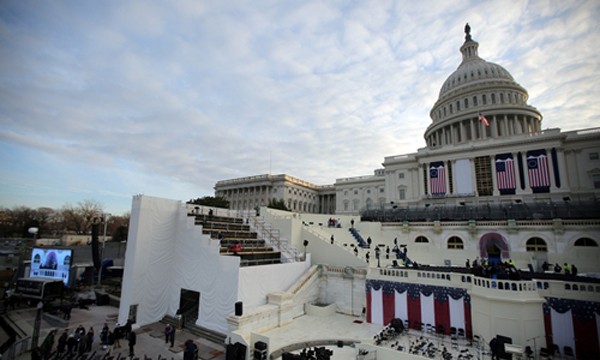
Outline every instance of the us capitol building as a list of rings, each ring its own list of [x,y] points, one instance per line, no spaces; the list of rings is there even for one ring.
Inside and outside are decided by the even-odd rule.
[[[385,157],[382,168],[369,175],[337,179],[334,185],[318,186],[288,175],[260,175],[220,181],[215,184],[215,194],[229,200],[231,209],[248,210],[268,205],[270,200],[284,201],[290,211],[308,213],[350,215],[385,212],[388,216],[394,212],[404,214],[427,209],[433,217],[451,217],[447,214],[468,213],[470,217],[493,217],[492,212],[508,213],[520,209],[523,214],[533,218],[546,215],[554,218],[558,212],[568,213],[581,202],[596,209],[600,187],[600,127],[564,132],[559,129],[542,129],[542,113],[527,103],[528,93],[502,66],[483,60],[478,54],[479,44],[471,38],[469,27],[461,47],[462,61],[456,70],[443,83],[437,100],[430,112],[431,122],[424,134],[426,146],[413,153]]]
[[[230,200],[230,209],[211,208],[138,194],[133,199],[118,321],[141,326],[165,319],[185,318],[185,326],[209,331],[227,344],[227,359],[286,359],[285,353],[323,344],[337,344],[336,351],[353,350],[351,358],[376,360],[433,358],[450,350],[460,359],[489,359],[491,338],[502,342],[503,355],[529,356],[553,353],[576,359],[596,359],[600,353],[600,202],[600,128],[563,132],[558,129],[542,129],[542,112],[527,104],[528,94],[502,66],[482,60],[467,25],[460,66],[446,80],[430,113],[432,121],[424,133],[426,146],[414,153],[384,157],[383,166],[371,175],[337,179],[334,185],[319,186],[288,175],[263,175],[220,181],[215,186],[215,194]],[[381,341],[389,324],[396,325],[394,341]],[[273,201],[283,201],[291,212],[264,207]]]

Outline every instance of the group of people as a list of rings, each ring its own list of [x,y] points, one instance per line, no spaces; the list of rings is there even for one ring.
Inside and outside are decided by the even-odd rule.
[[[341,228],[341,223],[340,219],[329,218],[328,223],[328,227]]]
[[[95,340],[95,333],[92,326],[87,330],[80,324],[71,334],[68,329],[64,329],[61,335],[57,339],[57,334],[58,330],[52,330],[46,337],[40,346],[32,352],[32,359],[47,359],[54,355],[60,357],[65,355],[72,356],[80,356],[92,351],[92,347]],[[135,332],[131,328],[131,322],[123,326],[117,325],[112,332],[106,323],[99,334],[99,338],[101,347],[109,352],[114,348],[121,348],[120,339],[124,338],[128,341],[129,349],[129,355],[134,357],[134,349],[137,338]],[[56,341],[56,348],[54,353],[54,345]]]
[[[578,270],[575,264],[569,264],[565,262],[563,266],[561,268],[560,264],[556,263],[553,268],[554,273],[559,273],[564,272],[565,275],[572,275],[576,276],[578,274]],[[551,265],[545,261],[542,265],[542,270],[545,272],[550,271],[550,267]]]
[[[491,262],[484,258],[482,259],[476,258],[471,265],[469,259],[466,260],[465,266],[472,269],[472,273],[477,276],[491,278],[503,279],[518,280],[521,278],[520,273],[516,267],[512,259],[502,262],[494,263],[496,262]]]

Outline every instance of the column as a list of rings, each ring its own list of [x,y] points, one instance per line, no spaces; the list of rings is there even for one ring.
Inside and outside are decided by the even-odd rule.
[[[500,124],[495,114],[489,119],[490,120],[491,136],[493,138],[497,138],[498,136],[498,128],[500,125]]]
[[[465,122],[463,121],[462,120],[459,124],[459,130],[461,135],[461,139],[463,143],[467,141],[466,136]]]
[[[468,119],[468,125],[470,128],[471,136],[471,140],[476,140],[476,133],[475,128],[473,123],[473,119]]]
[[[556,187],[556,183],[554,175],[554,161],[552,157],[552,153],[551,149],[545,149],[546,151],[548,167],[548,172],[550,184],[550,193],[554,193],[559,189]]]
[[[498,189],[497,180],[495,163],[495,159],[493,155],[491,155],[490,158],[492,173],[493,192],[493,196],[499,196],[500,194],[499,190]]]
[[[503,132],[504,136],[511,136],[515,134],[513,123],[509,120],[506,114],[503,117]]]

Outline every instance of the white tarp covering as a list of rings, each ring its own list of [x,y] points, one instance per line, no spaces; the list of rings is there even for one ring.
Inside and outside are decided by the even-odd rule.
[[[175,315],[179,305],[181,288],[200,292],[199,314],[197,324],[227,334],[226,316],[234,312],[234,305],[238,298],[238,282],[239,258],[233,257],[219,256],[219,243],[202,234],[201,227],[193,225],[193,217],[188,217],[185,205],[178,201],[138,195],[134,197],[133,201],[122,287],[121,303],[119,313],[119,323],[125,323],[128,318],[130,305],[138,305],[136,322],[139,326],[158,321],[166,314]]]
[[[233,256],[219,256],[220,242],[202,234],[201,226],[194,225],[194,217],[188,216],[185,204],[178,201],[139,195],[134,197],[133,201],[125,261],[119,319],[119,323],[126,323],[131,305],[138,305],[136,323],[140,326],[159,321],[166,315],[175,315],[179,307],[181,288],[201,293],[197,325],[227,334],[228,331],[226,317],[234,313],[235,302],[242,301],[245,307],[250,308],[266,304],[268,294],[272,292],[285,291],[299,279],[309,267],[308,262],[259,266],[239,268],[240,258]]]
[[[473,174],[472,167],[471,163],[469,159],[457,159],[454,165],[454,174],[455,194],[474,194]]]

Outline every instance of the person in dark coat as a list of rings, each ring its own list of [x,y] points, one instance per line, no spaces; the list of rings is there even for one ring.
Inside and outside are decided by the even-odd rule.
[[[57,345],[57,354],[60,355],[64,353],[66,349],[68,336],[67,330],[64,330],[60,337],[58,338]]]
[[[137,338],[136,333],[133,331],[132,330],[129,334],[128,340],[129,350],[129,356],[133,357],[134,355],[134,348],[136,344]]]
[[[170,347],[172,347],[174,346],[175,338],[176,329],[173,325],[172,327],[172,330],[170,334],[170,340],[169,338],[170,343]]]
[[[190,339],[185,342],[183,360],[197,360],[198,358],[198,349],[197,345],[193,342],[194,341]]]
[[[70,354],[74,354],[75,349],[77,345],[77,339],[76,339],[74,334],[70,334],[67,340],[67,352]]]

